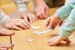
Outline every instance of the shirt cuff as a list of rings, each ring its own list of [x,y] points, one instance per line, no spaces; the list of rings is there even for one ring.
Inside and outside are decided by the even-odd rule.
[[[56,11],[56,14],[60,16],[59,17],[63,20],[65,20],[71,12],[72,8],[68,5],[65,5],[63,6]]]
[[[11,20],[9,16],[7,16],[1,9],[0,11],[0,23],[3,27],[4,26]]]
[[[65,28],[60,27],[62,28],[60,28],[58,33],[61,39],[65,39],[69,37],[70,35],[71,37],[72,32],[69,31],[64,29]]]

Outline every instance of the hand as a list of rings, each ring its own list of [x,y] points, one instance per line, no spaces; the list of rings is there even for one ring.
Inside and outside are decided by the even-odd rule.
[[[9,22],[5,25],[6,28],[11,29],[19,30],[26,29],[30,28],[30,23],[26,21],[23,19],[17,18],[19,19],[14,19]]]
[[[0,44],[0,50],[8,50],[14,46],[13,44]]]
[[[20,17],[24,19],[30,23],[31,23],[37,20],[36,16],[30,13],[25,13],[27,14],[24,14]]]
[[[58,44],[59,42],[60,44],[60,37],[58,36],[56,36],[52,38],[48,43],[49,46],[54,46]]]
[[[39,1],[39,2],[36,0],[37,3],[35,5],[35,13],[38,18],[43,19],[47,18],[48,16],[48,7],[44,1]]]
[[[14,32],[11,31],[3,27],[0,27],[0,36],[7,36],[14,35]]]
[[[58,25],[60,24],[62,20],[61,20],[57,14],[54,14],[54,15],[50,17],[46,20],[45,26],[47,29],[51,29],[49,28],[53,29]]]
[[[52,38],[48,43],[49,46],[53,46],[60,45],[66,45],[70,43],[70,41],[67,37],[67,39],[62,39],[58,36],[56,36]]]

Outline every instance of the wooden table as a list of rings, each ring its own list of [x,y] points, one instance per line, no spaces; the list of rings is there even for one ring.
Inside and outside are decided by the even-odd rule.
[[[11,49],[9,50],[75,50],[75,39],[74,35],[72,39],[71,37],[71,39],[72,42],[70,46],[55,46],[51,47],[53,46],[48,46],[47,43],[51,38],[52,35],[55,34],[56,34],[57,30],[53,31],[52,32],[40,35],[35,34],[33,33],[34,29],[27,29],[29,30],[15,31],[15,35],[11,36],[0,36],[0,43],[13,43],[14,45],[15,46]],[[40,26],[42,27],[39,29],[40,31],[45,30],[44,25],[44,20],[39,20],[35,22],[31,25]],[[49,15],[52,15],[55,11],[57,9],[52,9],[49,11],[53,11],[49,13],[52,13]],[[31,42],[26,41],[29,39],[33,39],[33,41]]]

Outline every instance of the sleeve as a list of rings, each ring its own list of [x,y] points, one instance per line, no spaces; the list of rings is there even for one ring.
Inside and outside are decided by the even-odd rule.
[[[67,4],[66,4],[60,8],[56,11],[56,14],[63,20],[65,20],[71,12],[72,8]]]
[[[59,32],[58,32],[60,37],[64,39],[64,38],[68,38],[72,33],[74,30],[75,32],[75,8],[74,8],[69,16],[64,24],[60,27]]]
[[[3,27],[4,26],[11,20],[9,16],[7,16],[1,9],[0,11],[0,23]]]

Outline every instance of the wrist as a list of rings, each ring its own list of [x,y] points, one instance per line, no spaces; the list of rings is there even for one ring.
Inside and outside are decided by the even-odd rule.
[[[8,20],[4,20],[7,22],[4,22],[3,26],[5,27],[7,23],[8,23],[12,20],[9,18],[6,19]]]
[[[45,3],[44,0],[35,0],[35,5],[37,5]]]
[[[0,11],[0,23],[3,27],[4,26],[11,20],[9,16],[7,16],[1,9]]]

